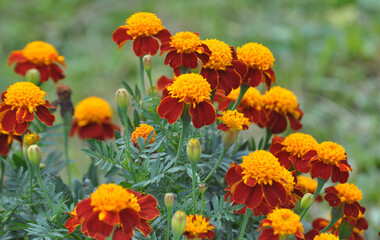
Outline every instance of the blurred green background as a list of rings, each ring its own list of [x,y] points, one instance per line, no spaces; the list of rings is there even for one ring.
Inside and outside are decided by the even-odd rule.
[[[267,1],[221,0],[203,0],[183,1],[176,0],[154,1],[143,1],[67,0],[63,1],[41,0],[0,1],[0,55],[0,91],[4,91],[10,84],[24,79],[13,72],[13,67],[7,67],[7,57],[12,50],[22,49],[29,41],[40,40],[53,44],[66,59],[67,67],[65,73],[67,77],[63,82],[72,88],[74,104],[86,96],[100,96],[109,101],[115,109],[114,92],[121,86],[121,81],[136,82],[138,78],[138,62],[131,49],[130,41],[119,51],[111,38],[111,34],[119,25],[123,25],[126,18],[138,11],[155,12],[172,34],[185,30],[199,32],[202,39],[216,38],[236,47],[248,42],[259,42],[270,48],[276,59],[275,68],[278,84],[295,91],[305,115],[302,121],[304,125],[303,132],[312,134],[319,142],[329,140],[337,142],[344,146],[347,151],[349,162],[354,168],[350,181],[356,183],[363,192],[364,198],[361,203],[368,208],[366,215],[370,225],[370,230],[367,239],[374,239],[380,225],[380,93],[380,0],[295,0]],[[171,74],[170,69],[163,64],[164,57],[154,56],[153,78],[156,79],[163,74]],[[86,145],[77,139],[73,139],[71,157],[81,164],[87,164],[88,158],[76,149]],[[51,81],[43,85],[51,101],[55,99],[55,87]]]

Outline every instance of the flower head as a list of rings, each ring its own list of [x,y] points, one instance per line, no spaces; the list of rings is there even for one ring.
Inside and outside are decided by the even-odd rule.
[[[272,212],[268,214],[267,218],[263,220],[259,228],[259,229],[264,228],[260,235],[258,239],[277,239],[281,236],[295,235],[297,239],[302,239],[304,238],[303,234],[302,234],[304,230],[301,222],[300,221],[300,216],[295,213],[289,209],[276,208]]]
[[[152,56],[156,54],[159,48],[159,44],[156,38],[160,40],[161,43],[168,41],[171,35],[169,31],[162,26],[162,22],[155,14],[147,12],[138,12],[130,16],[126,21],[126,25],[121,26],[115,30],[112,36],[113,41],[119,46],[119,49],[124,45],[127,40],[133,40],[133,49],[137,57],[141,57],[146,54],[152,55]]]
[[[25,77],[26,72],[31,69],[37,69],[40,74],[40,82],[45,82],[51,77],[55,83],[59,80],[65,77],[62,70],[56,63],[65,66],[64,57],[59,55],[56,49],[50,44],[46,43],[42,41],[35,41],[27,44],[25,48],[22,50],[13,51],[10,55],[8,59],[8,65],[11,65],[16,62],[15,72]]]
[[[277,86],[272,88],[263,95],[262,98],[263,109],[266,115],[266,121],[262,123],[273,132],[271,133],[280,133],[286,130],[287,124],[287,117],[289,120],[291,129],[295,130],[299,130],[303,125],[299,122],[303,115],[302,111],[299,107],[296,96],[290,91],[281,87]]]
[[[308,165],[308,161],[303,161],[303,156],[309,151],[314,150],[318,147],[318,143],[311,135],[302,133],[293,133],[286,137],[280,137],[275,135],[272,139],[272,143],[270,147],[270,152],[279,158],[281,165],[288,169],[293,165],[293,168],[298,171],[305,173],[308,173],[310,170],[310,166]]]
[[[365,212],[365,208],[361,206],[358,202],[362,199],[362,192],[358,188],[358,187],[353,184],[347,183],[342,184],[338,184],[337,186],[332,186],[325,189],[326,194],[325,196],[325,200],[328,201],[331,207],[336,207],[340,205],[340,204],[344,204],[343,209],[344,207],[344,215],[347,217],[357,217]]]
[[[103,140],[106,138],[113,138],[114,134],[114,129],[119,129],[116,125],[111,124],[111,119],[112,113],[111,108],[108,103],[104,100],[100,98],[96,97],[89,97],[79,102],[74,112],[74,117],[70,133],[70,137],[74,135],[76,131],[78,131],[79,137],[83,139],[88,138],[93,138]]]
[[[171,68],[173,68],[175,75],[178,76],[181,74],[180,70],[180,66],[183,66],[185,68],[190,68],[192,69],[198,67],[198,61],[197,59],[201,60],[203,64],[207,63],[211,54],[210,51],[206,45],[202,43],[197,33],[190,32],[186,31],[187,32],[179,32],[174,35],[170,37],[170,41],[166,42],[161,45],[161,54],[168,53],[165,58],[165,65],[169,64]]]
[[[131,239],[133,235],[133,230],[135,227],[147,237],[152,230],[148,221],[153,219],[159,216],[158,204],[156,199],[150,195],[141,194],[112,183],[108,184],[99,185],[98,189],[87,198],[78,203],[76,207],[76,215],[70,222],[71,217],[65,225],[71,232],[75,229],[79,222],[82,226],[80,231],[86,235],[96,239],[104,239],[112,234],[115,226],[117,227],[113,234],[114,238],[123,239]]]
[[[206,218],[201,215],[196,214],[194,215],[188,215],[187,217],[186,226],[184,231],[184,235],[185,235],[187,239],[213,239],[215,236],[215,232],[214,234],[213,229],[216,227],[209,223],[210,218]]]
[[[169,124],[176,122],[181,115],[183,111],[189,111],[194,127],[199,128],[205,125],[210,125],[214,123],[216,119],[216,112],[210,101],[211,89],[209,83],[199,74],[190,73],[188,74],[183,74],[175,78],[174,82],[171,85],[167,86],[168,95],[162,99],[160,104],[157,108],[159,116],[168,120]]]
[[[243,156],[243,161],[240,165],[232,164],[226,174],[226,179],[228,186],[227,191],[230,191],[231,201],[238,204],[243,204],[252,210],[256,216],[261,215],[266,215],[272,209],[286,203],[288,197],[292,194],[294,183],[294,179],[291,172],[290,172],[280,165],[277,158],[270,153],[263,150],[259,150],[249,154],[248,156]]]
[[[247,127],[251,124],[248,118],[245,117],[244,114],[240,113],[236,110],[230,111],[232,110],[228,110],[223,112],[221,116],[217,118],[222,121],[222,123],[218,125],[218,129],[225,131],[234,130],[232,131],[245,130],[249,128]]]
[[[348,181],[349,171],[353,171],[351,167],[347,161],[347,156],[344,148],[340,145],[333,142],[327,141],[328,142],[323,142],[317,146],[316,150],[312,150],[306,153],[303,158],[305,161],[309,161],[311,168],[310,172],[313,179],[314,178],[319,177],[325,180],[329,179],[331,175],[332,182],[337,182],[344,183]]]
[[[34,120],[34,111],[38,118],[48,126],[52,126],[55,119],[55,115],[51,114],[48,108],[55,108],[46,100],[44,100],[45,92],[31,82],[18,82],[8,87],[8,89],[2,93],[2,102],[0,105],[0,123],[4,131],[11,132],[13,131],[17,134],[21,134],[25,132],[30,122]]]
[[[276,81],[275,74],[272,69],[273,64],[275,60],[270,50],[266,47],[261,44],[251,42],[237,48],[237,58],[248,66],[248,72],[243,80],[243,83],[248,84],[253,87],[258,86],[261,82],[265,82],[268,90],[273,82],[275,85]]]
[[[153,136],[149,143],[147,144],[154,143],[156,134],[153,127],[147,124],[140,124],[138,128],[137,126],[135,130],[132,134],[131,137],[131,141],[135,144],[137,144],[137,140],[140,136],[141,137],[145,139],[146,142],[151,132],[153,131]]]

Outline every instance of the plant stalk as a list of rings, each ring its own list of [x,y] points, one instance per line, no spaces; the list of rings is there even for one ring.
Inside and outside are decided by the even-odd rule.
[[[195,215],[196,211],[196,204],[197,200],[196,193],[196,168],[197,164],[193,162],[191,163],[192,173],[192,190],[193,206],[193,212]]]
[[[248,89],[250,86],[247,84],[242,84],[241,86],[239,95],[237,99],[231,109],[231,111],[235,110],[241,101],[245,93]]]
[[[44,185],[43,182],[40,172],[39,166],[34,166],[38,181],[40,185],[40,187],[41,187],[48,202],[51,209],[53,210],[53,205],[51,201]]]
[[[69,186],[71,186],[72,182],[72,178],[71,174],[69,158],[69,134],[72,117],[72,115],[70,111],[66,112],[63,118],[63,126],[64,144],[64,151],[65,161],[67,172]]]
[[[239,235],[238,240],[242,240],[244,236],[245,230],[250,216],[252,212],[252,210],[248,208],[246,208],[246,211],[244,217],[243,223],[241,227]]]
[[[143,58],[144,57],[139,57],[139,64],[140,78],[142,89],[142,96],[144,99],[145,93],[145,88],[144,73]]]
[[[166,240],[169,240],[170,236],[170,229],[171,219],[172,207],[170,206],[171,207],[167,207],[167,223],[166,236]]]
[[[213,168],[207,176],[202,182],[202,184],[206,183],[208,179],[209,179],[219,166],[221,162],[228,150],[228,148],[224,148],[223,146],[222,151],[218,159],[216,164],[215,164]]]

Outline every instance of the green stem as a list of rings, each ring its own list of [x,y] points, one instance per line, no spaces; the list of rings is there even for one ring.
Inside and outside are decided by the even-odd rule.
[[[70,168],[69,155],[69,133],[71,124],[72,116],[71,112],[66,112],[63,118],[63,126],[64,144],[64,151],[65,161],[67,172],[69,186],[71,186],[72,182],[71,172]]]
[[[266,134],[264,142],[264,148],[262,149],[267,150],[268,150],[270,143],[270,139],[272,135],[272,131],[271,133],[270,129],[266,128]]]
[[[124,133],[126,148],[127,154],[129,158],[130,155],[130,151],[129,138],[129,134],[128,119],[127,108],[123,109],[120,109],[122,113],[122,118],[124,125]]]
[[[190,114],[189,113],[186,106],[185,106],[181,117],[182,121],[182,130],[181,134],[180,139],[177,150],[176,158],[174,166],[175,167],[177,166],[179,161],[182,149],[182,146],[184,141],[187,136],[188,131],[190,123],[190,116],[186,116]]]
[[[26,163],[27,161],[27,165],[29,172],[29,185],[30,191],[29,193],[30,203],[32,203],[32,199],[33,187],[33,181],[34,175],[33,168],[31,164],[27,158]]]
[[[235,110],[242,99],[245,93],[248,89],[250,86],[247,84],[242,84],[241,86],[239,95],[237,99],[231,109],[231,111]]]
[[[167,207],[167,223],[166,236],[166,240],[169,240],[170,236],[170,231],[171,217],[172,207]]]
[[[142,95],[144,98],[145,94],[145,88],[144,73],[143,58],[144,57],[140,57],[139,60],[139,64],[140,78],[142,89]]]
[[[151,69],[150,69],[146,70],[146,71],[150,84],[151,92],[151,96],[153,99],[154,95],[154,87],[152,82]]]
[[[4,177],[5,167],[3,160],[2,156],[1,158],[0,156],[0,169],[1,167],[0,172],[0,192],[2,192],[3,186],[3,181]]]
[[[202,182],[202,184],[206,183],[207,181],[212,175],[216,170],[220,164],[221,162],[228,150],[228,148],[224,148],[223,146],[221,154],[218,159],[217,162],[214,167],[207,176]]]
[[[200,214],[202,215],[203,214],[203,210],[205,205],[204,196],[205,194],[203,190],[201,193],[201,207]]]
[[[196,211],[196,204],[197,200],[196,193],[196,168],[197,164],[193,162],[191,163],[192,173],[192,189],[193,205],[193,212],[195,215]]]
[[[252,212],[252,210],[248,208],[246,208],[246,211],[244,217],[243,223],[241,227],[239,235],[238,240],[242,240],[244,235],[245,231],[248,221],[249,218]]]
[[[40,172],[39,166],[34,166],[38,181],[40,185],[40,187],[41,187],[48,202],[51,209],[53,209],[53,205],[49,197],[49,195],[48,195],[44,185],[43,182]]]

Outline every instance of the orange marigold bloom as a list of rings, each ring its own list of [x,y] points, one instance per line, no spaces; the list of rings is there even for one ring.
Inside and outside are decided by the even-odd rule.
[[[268,214],[267,218],[262,221],[260,226],[258,230],[263,229],[259,236],[258,240],[268,240],[266,239],[277,240],[281,237],[286,237],[294,235],[296,239],[304,239],[303,232],[304,230],[301,222],[300,221],[300,216],[295,213],[290,209],[286,209],[276,208],[272,212]]]
[[[10,150],[9,147],[12,143],[13,139],[14,139],[20,142],[20,144],[22,143],[22,139],[21,134],[16,134],[13,130],[12,132],[8,132],[3,130],[1,124],[0,125],[0,155],[6,156]]]
[[[176,122],[181,115],[183,111],[189,111],[195,128],[200,128],[205,125],[210,125],[214,123],[216,119],[216,112],[210,101],[211,89],[209,83],[199,74],[190,73],[188,74],[183,74],[175,78],[174,82],[166,88],[168,95],[163,98],[157,108],[157,111],[160,117],[167,119],[169,124]]]
[[[358,188],[358,187],[353,184],[347,183],[343,184],[339,184],[336,186],[332,186],[325,189],[326,194],[324,198],[329,202],[330,207],[336,207],[343,203],[345,217],[346,216],[349,217],[353,216],[354,217],[358,217],[359,213],[364,214],[365,208],[361,206],[358,202],[362,199],[362,192]]]
[[[65,77],[62,70],[57,63],[65,67],[66,67],[63,56],[60,56],[56,49],[50,44],[46,43],[42,41],[34,41],[27,44],[25,48],[21,50],[12,51],[8,58],[8,66],[9,66],[16,62],[15,72],[25,77],[26,72],[31,69],[37,69],[40,74],[40,82],[47,82],[50,76],[55,83],[59,80]]]
[[[145,139],[145,142],[152,131],[154,131],[153,136],[149,144],[155,142],[155,138],[156,134],[153,127],[147,124],[140,124],[138,128],[137,126],[135,130],[132,134],[131,137],[131,141],[135,144],[137,144],[137,140],[140,136],[141,137]]]
[[[242,77],[247,73],[247,66],[242,62],[237,60],[236,52],[233,47],[229,47],[226,43],[215,39],[208,39],[201,42],[207,45],[210,51],[211,51],[211,55],[208,62],[202,66],[201,74],[210,84],[212,90],[219,89],[225,92],[226,96],[230,93],[232,89],[239,88]]]
[[[74,112],[74,117],[71,128],[70,132],[70,136],[72,136],[78,131],[79,137],[83,139],[90,138],[101,140],[114,137],[114,129],[119,130],[119,127],[111,123],[111,119],[112,113],[110,105],[104,100],[100,98],[96,97],[89,97],[79,102]]]
[[[294,183],[292,173],[290,172],[280,165],[277,158],[267,151],[260,150],[251,153],[247,156],[243,156],[243,162],[239,165],[232,163],[225,176],[228,187],[225,191],[228,191],[226,198],[231,195],[231,202],[238,204],[243,204],[254,211],[255,216],[262,215],[267,215],[269,211],[275,208],[286,204],[289,196],[292,194]],[[245,212],[245,208],[244,210],[239,212]]]
[[[169,41],[171,35],[169,31],[162,26],[162,22],[155,14],[147,12],[138,12],[129,17],[126,21],[126,25],[121,26],[115,30],[112,36],[113,41],[119,46],[119,49],[124,45],[127,40],[133,40],[133,49],[136,56],[141,57],[146,54],[152,55],[152,56],[156,54],[159,48],[159,43],[155,38],[159,39],[161,43]]]
[[[203,63],[201,64],[206,64],[209,60],[211,53],[209,49],[206,44],[202,43],[197,33],[187,32],[179,32],[174,35],[170,37],[170,41],[166,42],[161,45],[161,54],[168,53],[165,58],[164,65],[170,65],[174,72],[177,77],[181,74],[180,67],[181,66],[192,69],[198,66],[197,58]]]
[[[312,178],[320,177],[325,180],[329,179],[331,177],[332,183],[338,182],[343,183],[347,182],[349,175],[349,171],[353,171],[351,167],[347,161],[347,156],[344,148],[340,145],[333,142],[328,141],[320,143],[316,150],[312,150],[307,153],[303,157],[304,161],[309,161],[311,166],[311,170],[310,171]]]
[[[270,129],[272,133],[280,133],[286,130],[287,126],[287,119],[289,120],[291,129],[298,130],[302,128],[300,121],[303,115],[303,111],[299,107],[296,96],[290,91],[282,87],[276,86],[269,90],[262,96],[263,110],[265,113],[266,117],[261,119],[265,120],[263,124],[266,128]]]
[[[81,225],[81,231],[86,235],[99,240],[103,240],[110,236],[116,225],[117,227],[113,234],[113,239],[132,239],[135,227],[147,237],[152,230],[149,224],[148,220],[152,220],[161,214],[157,208],[158,203],[154,196],[142,194],[132,190],[123,188],[122,186],[111,183],[98,186],[98,189],[87,198],[78,203],[76,207],[76,217],[79,221]],[[73,231],[78,223],[75,219],[69,222],[69,218],[67,225]]]
[[[223,122],[217,126],[218,129],[225,131],[233,130],[234,131],[244,130],[248,129],[248,125],[250,125],[251,124],[248,118],[244,117],[244,114],[240,113],[236,110],[230,111],[232,110],[228,110],[221,113],[223,114],[216,117]]]
[[[304,161],[302,157],[309,151],[317,149],[318,143],[311,135],[302,133],[293,133],[286,137],[281,137],[274,135],[272,139],[272,143],[270,147],[269,151],[277,157],[279,161],[286,169],[290,169],[292,165],[294,169],[303,173],[308,173],[310,170],[310,166],[308,165],[309,161]]]
[[[209,223],[210,218],[204,217],[201,215],[196,214],[194,215],[188,215],[187,217],[186,226],[184,232],[185,237],[188,239],[213,239],[215,236],[215,232],[214,234],[213,230],[215,226]]]
[[[55,115],[51,114],[48,108],[54,108],[48,101],[43,99],[47,92],[42,91],[39,87],[29,82],[18,82],[8,87],[8,89],[2,93],[1,97],[2,99],[2,103],[0,103],[0,124],[2,125],[2,129],[7,132],[12,132],[16,134],[21,134],[25,132],[28,127],[30,122],[34,120],[34,111],[38,118],[48,126],[52,126],[55,120]]]
[[[237,48],[237,56],[240,61],[244,63],[248,66],[248,71],[241,83],[248,84],[253,87],[258,86],[261,82],[265,83],[268,91],[273,81],[274,85],[276,82],[275,74],[271,67],[272,67],[275,60],[270,50],[266,47],[261,44],[251,42]]]

